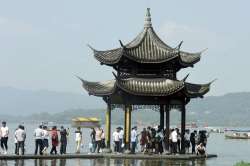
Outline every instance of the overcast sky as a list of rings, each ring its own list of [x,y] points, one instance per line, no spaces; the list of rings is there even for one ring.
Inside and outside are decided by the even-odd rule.
[[[168,44],[174,47],[183,39],[182,51],[194,52],[209,48],[202,56],[201,61],[192,68],[183,69],[179,75],[180,80],[185,74],[190,73],[188,81],[194,83],[207,83],[215,78],[219,79],[213,85],[211,91],[208,95],[220,95],[231,92],[250,91],[250,80],[249,76],[250,62],[249,48],[250,42],[250,1],[244,0],[233,1],[225,0],[212,0],[202,1],[198,0],[180,1],[165,0],[159,1],[128,0],[124,1],[112,0],[101,1],[97,0],[86,1],[80,0],[52,0],[24,0],[8,1],[0,0],[0,86],[37,90],[41,89],[79,93],[83,92],[80,82],[74,75],[78,75],[85,79],[92,81],[112,79],[111,69],[101,65],[95,60],[91,51],[85,44],[90,44],[97,49],[101,50],[110,49],[120,46],[118,40],[122,40],[124,44],[132,40],[143,28],[144,15],[147,7],[151,8],[153,26],[158,35]]]

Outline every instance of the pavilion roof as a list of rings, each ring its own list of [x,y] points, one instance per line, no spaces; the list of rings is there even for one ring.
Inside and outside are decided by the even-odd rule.
[[[126,79],[117,78],[116,80],[112,80],[103,82],[91,82],[81,79],[82,83],[84,89],[87,90],[90,95],[99,96],[108,96],[113,94],[118,89],[120,89],[130,94],[140,96],[169,96],[174,94],[180,91],[183,91],[186,95],[186,96],[191,98],[202,97],[208,92],[210,88],[211,82],[207,84],[196,84],[188,83],[183,80],[182,81],[166,79],[164,78],[155,78],[151,79],[141,78],[124,78]]]
[[[85,90],[91,95],[98,96],[102,96],[111,95],[115,90],[115,86],[116,80],[112,80],[100,82],[91,82],[84,80],[80,78],[78,78],[82,81],[82,85]]]
[[[169,61],[175,58],[181,62],[179,63],[185,67],[191,66],[200,60],[200,57],[202,52],[192,53],[185,52],[180,50],[181,42],[177,47],[173,48],[163,42],[158,36],[155,32],[152,26],[150,12],[148,8],[147,10],[143,31],[133,40],[124,46],[120,40],[121,47],[109,50],[103,51],[99,51],[91,47],[93,49],[95,58],[99,61],[104,64],[111,65],[118,63],[121,59],[123,57],[130,59],[139,63],[161,63]]]

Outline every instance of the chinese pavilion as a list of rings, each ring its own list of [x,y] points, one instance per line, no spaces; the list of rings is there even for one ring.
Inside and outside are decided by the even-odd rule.
[[[81,79],[83,87],[90,94],[98,97],[102,97],[107,104],[106,119],[106,135],[107,147],[110,148],[111,132],[111,104],[124,105],[124,124],[125,148],[130,150],[131,117],[132,105],[160,105],[160,116],[159,123],[161,128],[164,129],[164,120],[165,122],[166,134],[170,135],[170,109],[174,107],[179,109],[181,113],[181,149],[184,154],[184,140],[186,112],[185,106],[188,104],[191,98],[203,97],[209,90],[212,82],[205,84],[195,84],[186,82],[187,76],[181,80],[178,80],[176,74],[180,69],[184,68],[191,67],[200,60],[201,54],[203,52],[191,53],[185,52],[180,50],[182,42],[176,47],[174,49],[162,41],[155,32],[152,26],[151,19],[150,10],[148,7],[145,18],[144,27],[141,33],[133,40],[127,44],[123,44],[120,40],[121,47],[104,51],[100,51],[90,47],[94,53],[94,57],[103,65],[111,66],[117,72],[113,74],[116,79],[102,82],[91,82]],[[170,145],[168,141],[166,145]]]

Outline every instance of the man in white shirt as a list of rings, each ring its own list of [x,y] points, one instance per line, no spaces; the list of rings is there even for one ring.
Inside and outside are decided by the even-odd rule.
[[[6,123],[4,120],[2,123],[2,126],[0,130],[1,130],[1,147],[3,151],[4,154],[7,154],[8,146],[8,141],[9,129],[6,125]]]
[[[177,152],[177,144],[178,138],[177,129],[173,130],[171,133],[172,147],[173,147],[172,151],[175,155]]]
[[[123,149],[122,144],[123,144],[124,132],[122,127],[119,127],[119,151],[121,154],[122,151],[122,147]]]
[[[184,135],[185,147],[185,152],[188,153],[189,153],[190,142],[189,138],[190,138],[189,130],[186,130]]]
[[[37,129],[36,128],[34,132],[35,142],[35,155],[37,155],[38,148],[39,146],[39,154],[42,155],[43,153],[42,154],[43,148],[43,135],[44,135],[43,131],[42,127],[43,128],[41,124]]]
[[[43,126],[43,130],[42,128],[43,132],[42,140],[43,142],[43,148],[42,152],[43,154],[47,154],[47,150],[49,146],[49,132],[47,126]]]
[[[19,150],[21,147],[21,154],[24,155],[24,143],[26,138],[26,134],[24,130],[24,126],[20,125],[19,126],[18,128],[15,132],[15,138],[17,141],[17,153],[15,154],[19,155]]]
[[[131,153],[134,154],[135,152],[137,137],[137,127],[136,126],[132,128],[131,135],[131,145],[132,143]]]
[[[118,129],[117,127],[115,132],[113,132],[113,138],[115,145],[114,151],[117,152],[121,151],[119,149],[119,141],[120,143],[119,136],[119,127]]]

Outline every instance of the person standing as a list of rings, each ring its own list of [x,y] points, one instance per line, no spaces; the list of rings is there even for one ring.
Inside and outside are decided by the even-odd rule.
[[[18,146],[18,142],[15,136],[14,138],[15,150],[14,152],[17,156],[18,152],[18,148],[17,150]],[[16,132],[19,128],[16,128],[15,131]],[[0,137],[1,137],[1,136],[0,135]]]
[[[90,134],[92,146],[91,151],[91,153],[95,153],[96,147],[96,142],[95,138],[96,132],[94,128],[92,128],[91,134]]]
[[[49,134],[47,126],[43,126],[43,152],[42,150],[43,154],[47,154],[47,150],[49,146]]]
[[[186,130],[185,133],[184,137],[185,151],[187,153],[189,153],[190,143],[190,139],[188,138],[190,138],[189,134],[189,130]]]
[[[132,146],[131,151],[132,154],[135,154],[136,143],[137,139],[137,127],[136,126],[132,128],[131,135],[131,142]]]
[[[172,137],[172,133],[174,130],[175,129],[170,129],[170,132],[168,137],[166,134],[166,138],[167,136],[169,140],[169,148],[170,154],[173,154],[173,146]]]
[[[7,154],[8,148],[8,143],[9,129],[6,125],[6,122],[4,121],[2,122],[1,133],[1,147],[3,151],[3,154]]]
[[[192,154],[195,154],[195,149],[196,141],[195,136],[195,132],[192,132],[190,135],[190,141],[192,148]]]
[[[172,131],[171,135],[172,147],[172,151],[175,155],[177,152],[177,147],[178,137],[177,130],[178,130],[176,127],[176,129]]]
[[[60,148],[60,154],[66,154],[67,140],[67,134],[68,134],[66,129],[62,126],[61,125],[60,136],[60,141],[61,145]]]
[[[42,155],[43,145],[43,132],[42,125],[40,125],[37,129],[36,128],[34,132],[35,142],[35,155],[37,155],[38,149],[39,147],[39,154]]]
[[[102,134],[101,135],[101,149],[104,149],[106,147],[105,140],[105,134],[103,129],[101,129]]]
[[[147,138],[147,142],[148,142],[146,146],[146,152],[147,152],[151,153],[152,151],[152,133],[151,128],[152,127],[148,126],[146,132]]]
[[[81,129],[79,126],[75,132],[75,136],[76,146],[77,144],[76,149],[76,153],[80,153],[80,149],[82,141],[82,134]]]
[[[144,129],[141,131],[141,138],[140,140],[141,152],[145,153],[143,152],[145,152],[147,143],[148,143],[147,138],[147,133],[146,128],[142,128]]]
[[[152,128],[151,126],[151,152],[155,152],[155,151],[156,145],[155,147],[156,143],[156,132],[155,128]]]
[[[18,128],[15,132],[15,138],[17,141],[17,147],[16,154],[19,155],[20,147],[21,149],[21,154],[24,155],[24,145],[26,137],[26,133],[23,126],[21,125],[20,124]]]
[[[57,127],[55,126],[52,127],[51,136],[52,147],[50,153],[51,154],[57,154],[57,147],[59,143],[57,129]]]
[[[176,127],[177,135],[177,150],[180,154],[181,150],[181,134],[179,129],[177,128]]]
[[[122,153],[123,149],[123,142],[124,136],[124,132],[122,127],[119,127],[119,152]]]
[[[97,153],[100,153],[101,143],[101,138],[102,132],[99,126],[98,128],[97,126],[96,131],[95,137],[97,148]]]
[[[156,142],[155,149],[155,154],[160,154],[158,153],[162,154],[163,152],[163,132],[161,128],[159,127],[156,134],[155,138]]]
[[[113,132],[113,138],[115,146],[114,148],[114,152],[119,153],[120,152],[119,147],[120,140],[119,139],[119,128],[116,128],[116,131]]]

